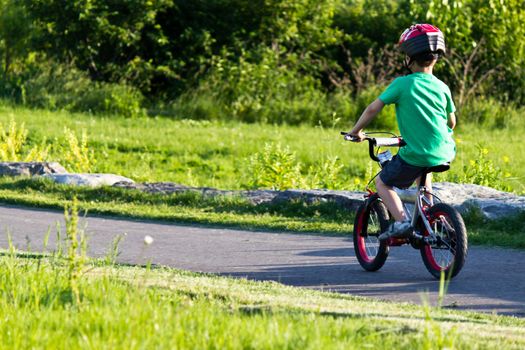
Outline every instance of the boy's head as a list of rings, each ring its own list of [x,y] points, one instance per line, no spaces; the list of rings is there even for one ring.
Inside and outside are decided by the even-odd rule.
[[[440,57],[445,54],[446,50],[445,42],[443,33],[435,26],[428,24],[415,24],[405,30],[400,37],[399,44],[400,48],[407,56],[405,63],[409,69],[412,64],[416,64],[420,67],[426,67],[433,66]]]

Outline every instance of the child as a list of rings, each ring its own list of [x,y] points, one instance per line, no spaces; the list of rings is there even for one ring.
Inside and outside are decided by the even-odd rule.
[[[406,54],[405,64],[412,74],[396,78],[379,97],[366,108],[350,133],[360,142],[364,139],[363,129],[370,123],[386,104],[395,104],[398,126],[406,145],[399,152],[382,170],[376,180],[376,186],[379,195],[395,220],[388,229],[379,236],[380,241],[392,237],[403,237],[411,233],[413,229],[405,213],[400,198],[392,187],[407,188],[415,181],[419,182],[420,177],[426,168],[449,162],[455,157],[455,144],[452,138],[452,130],[455,126],[455,108],[449,88],[432,74],[435,63],[446,51],[443,33],[438,28],[429,24],[416,24],[405,30],[399,40],[400,49]],[[427,175],[426,188],[431,191],[431,177]]]

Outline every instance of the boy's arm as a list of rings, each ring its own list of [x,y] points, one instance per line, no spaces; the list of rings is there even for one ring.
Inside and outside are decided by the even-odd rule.
[[[452,129],[454,129],[456,125],[456,120],[455,113],[449,113],[448,124],[448,126]]]
[[[354,127],[350,133],[350,135],[354,136],[361,141],[364,139],[364,135],[362,131],[375,117],[383,108],[386,104],[378,98],[369,105],[364,111],[356,123]]]

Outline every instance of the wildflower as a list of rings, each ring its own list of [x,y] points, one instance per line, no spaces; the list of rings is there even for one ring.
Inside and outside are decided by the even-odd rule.
[[[463,140],[457,137],[455,140],[457,144],[458,142],[458,144],[462,142],[463,142]]]
[[[471,166],[475,166],[476,162],[474,160],[470,160],[469,163]]]
[[[504,163],[508,163],[510,162],[510,158],[509,157],[505,155],[505,156],[502,157]]]
[[[505,172],[504,175],[505,178],[507,178],[511,177],[511,173],[507,172]]]
[[[358,178],[354,178],[354,184],[357,185],[361,184],[361,180]]]
[[[489,152],[490,151],[486,148],[482,148],[481,151],[481,152],[483,155],[487,155]]]
[[[147,234],[144,238],[144,244],[146,245],[150,245],[152,244],[154,240],[153,237],[152,237],[148,235]]]

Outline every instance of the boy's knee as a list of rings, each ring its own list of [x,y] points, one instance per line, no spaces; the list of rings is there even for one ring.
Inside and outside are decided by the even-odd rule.
[[[375,181],[376,187],[379,188],[390,188],[390,186],[388,186],[381,180],[380,176],[378,176]]]

